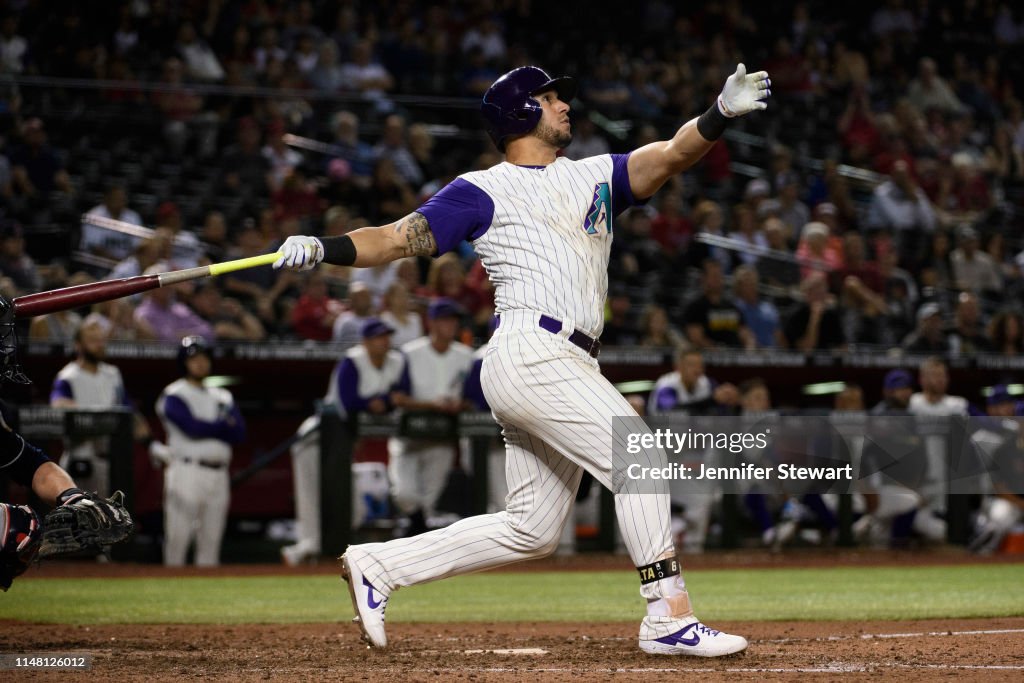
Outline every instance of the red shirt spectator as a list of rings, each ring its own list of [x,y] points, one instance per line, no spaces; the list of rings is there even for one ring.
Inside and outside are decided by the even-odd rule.
[[[281,220],[292,218],[303,218],[320,214],[324,209],[323,202],[313,187],[306,181],[305,174],[300,166],[296,166],[284,179],[281,188],[273,193],[272,197],[276,219]]]
[[[664,247],[667,251],[674,253],[685,249],[692,236],[693,226],[691,222],[682,212],[683,207],[681,198],[676,192],[669,192],[664,194],[659,205],[658,213],[651,221],[651,237]]]
[[[732,175],[730,168],[731,158],[727,144],[723,140],[719,140],[711,147],[702,160],[703,179],[708,183],[718,184],[730,179]]]
[[[331,341],[333,323],[343,309],[341,302],[329,297],[327,286],[323,275],[318,272],[311,273],[304,290],[294,307],[291,314],[291,321],[294,331],[300,338],[321,341]]]
[[[829,279],[830,289],[835,293],[840,293],[846,278],[853,276],[857,278],[866,286],[877,294],[884,294],[885,282],[876,264],[866,259],[864,240],[860,234],[855,232],[848,232],[843,237],[842,247],[843,255],[843,266],[829,273]]]

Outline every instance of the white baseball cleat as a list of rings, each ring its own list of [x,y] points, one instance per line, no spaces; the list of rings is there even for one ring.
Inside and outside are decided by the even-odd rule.
[[[641,650],[649,654],[674,655],[685,655],[705,657],[716,657],[734,654],[745,650],[748,644],[745,638],[709,628],[694,617],[679,618],[646,616],[641,624],[639,645]]]
[[[387,638],[384,627],[385,613],[388,597],[381,593],[371,585],[347,553],[339,558],[342,566],[342,578],[347,582],[350,595],[356,615],[353,621],[359,624],[363,638],[371,647],[384,648],[387,644]]]

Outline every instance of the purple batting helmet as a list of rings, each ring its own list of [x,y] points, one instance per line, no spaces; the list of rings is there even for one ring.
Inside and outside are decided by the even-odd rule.
[[[531,132],[543,116],[541,105],[531,97],[547,90],[555,90],[562,101],[569,102],[576,94],[576,83],[572,77],[551,78],[545,71],[535,66],[523,66],[506,73],[494,82],[482,97],[481,112],[486,122],[488,133],[498,149],[504,152],[506,138]]]

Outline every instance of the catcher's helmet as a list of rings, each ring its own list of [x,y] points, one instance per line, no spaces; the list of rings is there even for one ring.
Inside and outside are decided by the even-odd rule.
[[[488,133],[498,149],[505,152],[505,138],[528,133],[537,125],[542,115],[541,105],[531,97],[546,90],[555,90],[562,101],[569,102],[576,94],[576,83],[572,77],[551,78],[545,71],[535,66],[523,66],[506,73],[493,83],[483,96],[481,111],[486,123]]]
[[[193,335],[184,337],[179,348],[177,357],[179,372],[184,375],[186,371],[185,363],[188,358],[202,354],[211,357],[211,348],[206,339],[201,336]]]

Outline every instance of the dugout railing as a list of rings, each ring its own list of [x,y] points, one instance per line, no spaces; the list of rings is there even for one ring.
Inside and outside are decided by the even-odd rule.
[[[95,409],[81,408],[67,409],[36,405],[29,405],[18,408],[18,429],[27,440],[42,447],[52,458],[57,459],[66,449],[85,440],[97,440],[97,452],[105,456],[109,464],[109,491],[123,491],[131,512],[135,499],[133,452],[133,412],[128,408],[115,408]],[[116,560],[139,559],[131,543],[112,546],[109,551],[111,557]]]
[[[487,511],[490,452],[500,438],[500,429],[488,412],[469,412],[454,416],[420,413],[411,413],[376,416],[362,415],[354,420],[343,420],[334,410],[322,410],[319,437],[321,468],[321,521],[323,554],[337,556],[362,533],[353,527],[352,496],[341,493],[353,490],[352,461],[359,439],[401,436],[452,440],[453,448],[458,448],[460,439],[468,442],[472,486],[467,507],[475,514]],[[31,404],[18,409],[19,428],[26,438],[42,446],[56,458],[69,443],[83,439],[101,439],[110,464],[110,490],[124,490],[130,510],[134,512],[139,503],[135,494],[132,423],[132,412],[126,408],[96,410],[82,409],[59,409]],[[950,445],[945,454],[949,482],[959,479],[959,487],[947,493],[947,538],[950,543],[963,545],[968,542],[971,496],[964,494],[963,481],[988,475],[963,460],[961,437],[950,438],[952,421],[920,418],[920,434],[945,438]],[[717,516],[721,529],[717,545],[725,549],[742,545],[741,493],[729,493],[727,487],[717,500]],[[600,486],[598,535],[589,546],[598,551],[614,552],[617,546],[614,495]],[[819,413],[815,416],[829,421],[834,439],[847,440],[864,436],[866,415],[859,413]],[[852,545],[853,495],[838,495],[839,545]],[[129,543],[112,549],[114,559],[141,559],[141,549]],[[837,450],[850,447],[838,441],[830,447]],[[981,482],[974,489],[983,494],[985,485]]]
[[[489,413],[473,412],[452,416],[423,413],[411,413],[380,416],[361,415],[355,420],[343,420],[334,410],[321,411],[320,444],[321,470],[321,520],[323,553],[337,556],[359,535],[359,530],[353,529],[351,497],[339,496],[338,491],[352,491],[352,458],[358,439],[401,436],[450,440],[456,449],[461,438],[469,440],[472,469],[472,508],[475,514],[486,512],[489,493],[488,484],[489,452],[495,439],[500,439],[500,430]],[[969,541],[971,496],[962,492],[969,489],[981,494],[988,481],[988,472],[978,469],[978,459],[966,456],[969,450],[964,447],[965,425],[952,418],[907,418],[921,436],[945,439],[944,471],[941,475],[946,487],[947,541],[953,544],[964,545]],[[808,412],[800,417],[827,421],[831,443],[827,446],[833,453],[858,451],[851,459],[856,481],[860,479],[860,452],[850,444],[855,439],[863,439],[868,417],[865,413]],[[724,549],[741,546],[741,494],[726,485],[716,495],[721,532],[718,545]],[[600,486],[598,534],[593,549],[613,553],[617,546],[614,494]],[[854,520],[853,493],[837,494],[838,545],[852,547],[855,543],[851,528]]]

